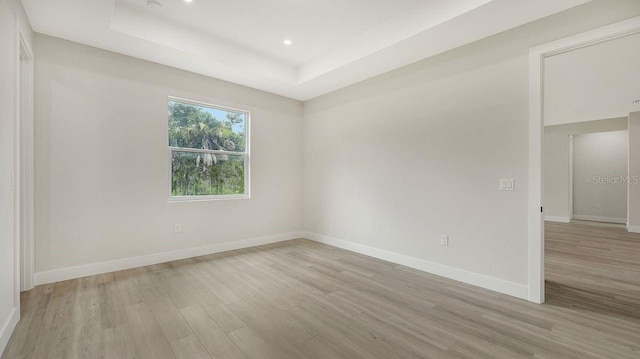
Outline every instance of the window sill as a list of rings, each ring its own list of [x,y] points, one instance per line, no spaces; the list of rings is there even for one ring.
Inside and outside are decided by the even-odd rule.
[[[228,200],[242,200],[251,199],[250,195],[226,195],[208,196],[205,195],[201,196],[183,196],[171,197],[168,199],[168,203],[174,203],[195,202],[215,201]]]

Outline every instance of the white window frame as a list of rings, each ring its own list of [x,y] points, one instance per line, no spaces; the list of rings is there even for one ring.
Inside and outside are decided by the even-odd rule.
[[[197,149],[168,146],[168,188],[169,202],[182,202],[205,201],[243,199],[250,199],[250,119],[251,115],[250,111],[225,106],[217,105],[176,97],[169,96],[167,100],[167,107],[170,100],[171,101],[197,106],[211,108],[218,110],[244,114],[245,116],[245,151],[241,152]],[[244,186],[245,194],[221,195],[207,195],[175,196],[172,195],[172,158],[173,152],[209,153],[217,155],[227,155],[240,156],[244,155]],[[169,137],[169,122],[167,117],[167,137],[167,142]]]

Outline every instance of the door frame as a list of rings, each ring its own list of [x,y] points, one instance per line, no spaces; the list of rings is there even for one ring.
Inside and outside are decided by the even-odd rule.
[[[529,55],[529,178],[528,199],[529,203],[528,248],[528,278],[529,288],[528,299],[533,302],[544,303],[545,299],[544,250],[543,164],[544,102],[545,59],[560,54],[595,45],[604,42],[640,33],[640,16],[573,36],[555,41],[530,49]]]
[[[16,247],[17,253],[16,258],[18,290],[22,292],[34,288],[34,139],[34,57],[31,45],[24,33],[20,21],[16,18],[16,32],[17,36],[16,43],[16,102],[15,145],[16,209],[16,234],[17,240]]]

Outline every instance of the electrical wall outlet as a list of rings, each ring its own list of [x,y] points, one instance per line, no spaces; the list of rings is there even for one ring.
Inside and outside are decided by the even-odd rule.
[[[515,189],[515,183],[514,179],[500,179],[500,183],[499,187],[500,191],[514,191]]]
[[[181,225],[182,224],[178,223],[176,224],[175,224],[174,228],[174,232],[176,233],[180,233],[181,231]]]
[[[440,244],[443,246],[448,246],[449,244],[449,236],[447,235],[441,235],[440,240]]]

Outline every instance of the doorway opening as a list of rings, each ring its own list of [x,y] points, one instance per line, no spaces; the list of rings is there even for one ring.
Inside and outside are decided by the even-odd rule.
[[[634,57],[626,58],[618,53],[614,56],[598,47],[608,48],[617,42],[624,42],[640,38],[640,17],[632,19],[530,49],[530,94],[529,221],[529,300],[538,303],[545,303],[545,216],[553,217],[553,213],[548,213],[548,205],[545,194],[545,126],[589,121],[605,118],[619,118],[626,117],[629,130],[629,155],[634,151],[629,113],[640,110],[640,102],[636,102],[634,97],[638,97],[636,84],[640,82],[640,71],[624,71],[624,67],[606,65],[607,57],[615,62],[622,59],[631,64]],[[561,59],[569,59],[593,51],[601,53],[600,62],[595,68],[606,71],[599,78],[592,73],[577,77],[574,70],[583,70],[589,67],[582,64],[560,67],[561,71],[554,70],[554,63]],[[628,204],[627,227],[631,232],[634,203],[634,197],[640,202],[640,196],[633,196],[632,191],[637,187],[628,182],[634,178],[631,164],[635,160],[630,156],[627,176],[621,175],[626,181]],[[549,222],[546,229],[554,231],[556,238],[567,238],[568,233],[562,233],[562,225],[575,225],[570,223],[560,224]],[[621,84],[614,79],[619,76],[625,84],[632,84],[627,88],[620,88]],[[597,87],[587,82],[600,80],[602,85]],[[553,100],[558,94],[566,96],[558,101]],[[615,108],[615,114],[607,115],[609,108]],[[589,237],[581,231],[577,236],[581,238]],[[559,84],[574,88],[553,87]],[[627,229],[617,228],[628,235]],[[563,243],[567,246],[577,245],[574,243]],[[571,215],[567,215],[567,222],[571,221]],[[600,174],[592,174],[592,179]],[[566,276],[576,276],[575,272]],[[561,123],[554,122],[561,118]]]
[[[550,125],[544,126],[544,183],[545,221],[562,223],[579,222],[587,224],[615,224],[623,227],[627,224],[628,183],[630,179],[628,168],[628,117]]]

